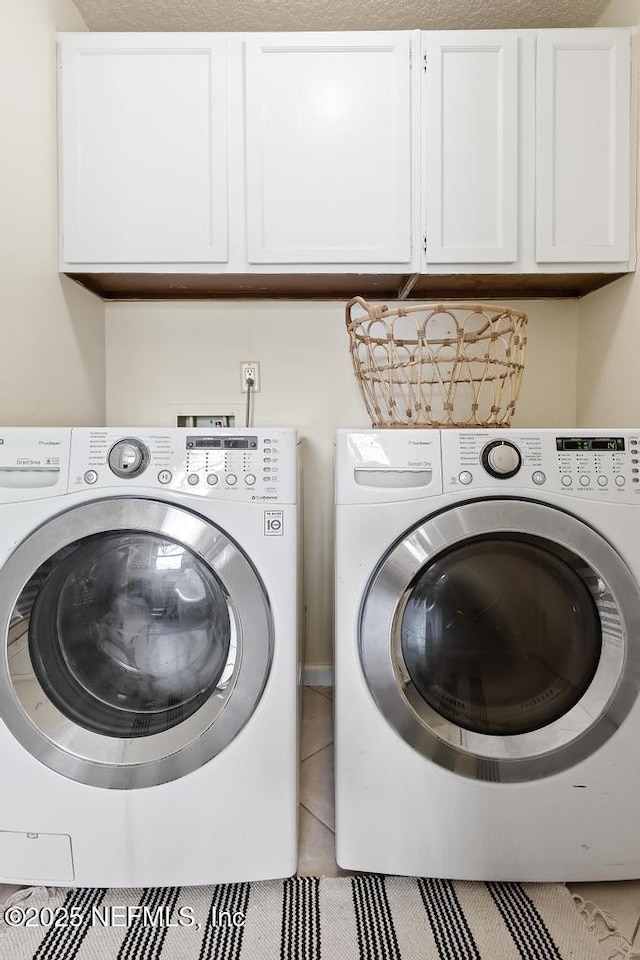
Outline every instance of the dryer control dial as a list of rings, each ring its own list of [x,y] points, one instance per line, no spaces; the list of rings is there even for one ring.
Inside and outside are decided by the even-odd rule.
[[[111,448],[108,455],[108,464],[112,472],[119,478],[130,478],[140,475],[146,468],[149,463],[150,457],[149,450],[140,440],[133,438],[126,438],[116,442]]]
[[[493,441],[482,450],[481,461],[486,471],[493,477],[506,479],[517,474],[522,464],[522,456],[517,446],[509,441]]]

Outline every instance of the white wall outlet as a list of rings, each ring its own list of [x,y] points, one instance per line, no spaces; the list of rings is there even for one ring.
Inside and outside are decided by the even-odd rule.
[[[247,379],[253,379],[252,392],[260,392],[260,365],[258,361],[242,361],[240,365],[241,367],[241,392],[245,394],[248,390]]]

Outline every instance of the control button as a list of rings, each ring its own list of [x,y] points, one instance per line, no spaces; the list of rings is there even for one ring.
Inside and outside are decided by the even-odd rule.
[[[620,487],[624,486],[626,482],[626,478],[625,477],[621,475],[617,475],[615,479],[615,481],[616,485]]]
[[[141,441],[135,438],[127,438],[118,441],[112,446],[108,454],[107,462],[112,472],[120,478],[127,478],[134,477],[142,473],[148,465],[150,458],[149,450]]]
[[[508,441],[493,441],[486,446],[482,452],[481,461],[486,471],[495,478],[507,479],[518,473],[522,463],[522,458],[518,446]]]
[[[271,468],[266,466],[263,469],[263,470],[265,473],[269,473],[271,472]]]
[[[568,475],[563,475],[561,478],[561,482],[562,486],[567,487],[571,486],[572,482],[572,477]]]
[[[214,486],[218,483],[219,479],[217,475],[215,474],[209,474],[207,477],[207,482],[210,486]]]
[[[237,482],[237,476],[231,473],[226,476],[226,482],[227,484],[232,486],[236,484]]]
[[[633,473],[631,474],[637,474],[639,472],[638,468],[632,468],[631,472]]]
[[[458,479],[463,485],[467,485],[471,483],[473,478],[472,474],[468,471],[462,471],[459,475]]]
[[[272,451],[270,447],[265,447],[264,449],[264,453],[271,453]]]
[[[88,484],[95,484],[98,478],[98,473],[94,470],[88,470],[84,475],[84,481]]]
[[[198,484],[200,479],[198,475],[199,474],[189,474],[187,478],[187,481],[189,485],[194,486]]]
[[[166,470],[161,470],[158,475],[158,481],[162,484],[168,484],[172,479],[172,475],[170,471]]]
[[[256,482],[256,478],[255,475],[251,474],[247,474],[245,477],[245,484],[249,486],[253,486]]]
[[[581,486],[587,486],[591,483],[590,477],[585,475],[581,475],[579,478],[579,482]]]
[[[535,471],[532,475],[532,481],[537,485],[543,485],[546,481],[546,474],[542,471]]]
[[[608,478],[604,475],[601,475],[597,477],[597,482],[599,486],[603,487],[607,486],[608,482]]]

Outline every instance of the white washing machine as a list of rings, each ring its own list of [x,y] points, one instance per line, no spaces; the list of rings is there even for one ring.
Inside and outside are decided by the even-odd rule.
[[[640,877],[640,701],[640,431],[569,430],[377,431],[339,432],[336,455],[336,857],[342,868],[411,875],[486,880],[596,880]]]
[[[131,887],[202,884],[284,877],[295,872],[297,860],[297,460],[295,432],[281,429],[0,429],[0,612],[4,651],[0,661],[0,880],[15,883]]]

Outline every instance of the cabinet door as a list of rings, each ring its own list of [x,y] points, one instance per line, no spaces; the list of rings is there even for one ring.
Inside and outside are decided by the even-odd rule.
[[[554,262],[625,261],[629,258],[630,108],[630,36],[627,30],[592,29],[541,31],[537,37],[537,145],[536,260]]]
[[[352,263],[404,263],[411,260],[410,178],[411,170],[410,103],[410,38],[408,33],[270,35],[246,41],[247,202],[248,254],[249,263],[331,264]]]
[[[227,260],[227,98],[226,37],[202,35],[163,35],[151,34],[86,34],[62,36],[60,44],[61,85],[62,169],[61,188],[63,260],[69,263],[160,263],[221,262]]]
[[[426,263],[507,263],[517,260],[518,172],[518,37],[514,31],[456,31],[423,34],[423,47],[426,59],[425,96],[423,100],[424,188],[426,207]]]

